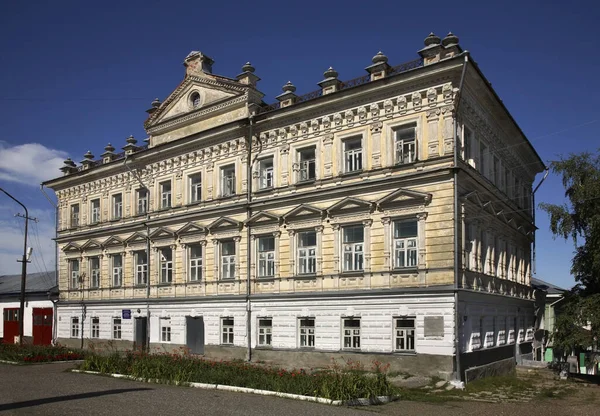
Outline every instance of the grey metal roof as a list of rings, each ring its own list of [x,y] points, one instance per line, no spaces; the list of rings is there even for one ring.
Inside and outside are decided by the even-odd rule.
[[[568,291],[568,290],[560,287],[548,282],[541,280],[542,279],[531,278],[531,284],[534,288],[546,291],[549,294],[556,294],[560,295]]]
[[[26,281],[26,293],[47,292],[57,288],[56,281],[56,275],[55,271],[47,271],[49,272],[28,273]],[[17,275],[0,275],[0,295],[16,294],[21,292],[21,274]]]

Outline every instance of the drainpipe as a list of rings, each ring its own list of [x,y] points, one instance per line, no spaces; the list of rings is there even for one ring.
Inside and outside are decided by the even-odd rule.
[[[453,154],[454,186],[454,243],[454,289],[455,319],[455,377],[459,382],[461,379],[460,354],[459,323],[460,325],[460,320],[458,307],[459,271],[459,261],[461,253],[459,251],[458,236],[461,228],[459,223],[461,219],[459,215],[458,184],[458,153],[460,149],[458,144],[457,123],[460,100],[462,90],[467,67],[469,53],[465,50],[464,55],[464,62],[459,85],[455,101],[453,124],[454,156]]]
[[[58,244],[57,240],[58,236],[58,224],[59,214],[58,205],[54,203],[47,193],[44,188],[43,182],[40,186],[40,190],[48,201],[55,209],[55,236],[54,240],[55,244],[55,286],[58,286],[59,279],[58,272]],[[57,303],[59,299],[54,299],[56,300],[52,300],[53,304],[53,320],[52,343],[53,345],[56,344],[57,336],[57,324],[58,320],[57,313]]]
[[[532,221],[535,228],[535,214],[536,210],[535,203],[535,194],[536,192],[544,182],[547,177],[549,173],[549,168],[546,166],[543,178],[540,182],[531,193],[531,197]],[[532,273],[535,274],[536,272],[536,246],[535,231],[534,227],[533,235],[532,264]]]
[[[146,320],[146,344],[147,352],[150,353],[150,331],[151,327],[150,318],[150,302],[149,304],[150,294],[151,268],[151,251],[150,228],[149,222],[150,218],[150,189],[146,186],[138,175],[134,172],[131,169],[127,164],[128,156],[126,152],[123,164],[132,175],[140,184],[147,194],[146,221],[143,223],[146,228],[146,236],[147,244],[146,248],[147,256],[147,271],[146,294]]]
[[[247,254],[246,259],[246,271],[247,277],[246,286],[246,306],[247,348],[246,360],[250,362],[252,358],[252,345],[251,341],[252,331],[252,319],[251,314],[252,310],[251,303],[251,267],[252,251],[250,246],[251,236],[250,226],[246,222],[246,250]],[[246,139],[247,156],[247,169],[246,173],[247,181],[247,201],[246,205],[247,215],[247,219],[251,219],[252,213],[251,203],[252,197],[252,167],[253,163],[252,158],[252,143],[254,119],[254,115],[250,113],[249,120],[248,135]],[[255,160],[259,153],[257,152]]]

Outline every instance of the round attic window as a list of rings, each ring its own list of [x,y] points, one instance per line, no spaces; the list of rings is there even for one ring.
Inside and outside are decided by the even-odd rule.
[[[190,96],[190,101],[191,105],[193,108],[197,108],[200,107],[201,102],[201,98],[199,93],[197,92],[193,92]]]

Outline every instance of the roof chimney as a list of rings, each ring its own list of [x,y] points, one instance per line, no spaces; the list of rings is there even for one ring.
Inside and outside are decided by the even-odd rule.
[[[184,65],[186,68],[186,75],[192,75],[201,76],[207,74],[212,74],[212,65],[214,64],[214,60],[198,51],[191,51],[184,60]]]

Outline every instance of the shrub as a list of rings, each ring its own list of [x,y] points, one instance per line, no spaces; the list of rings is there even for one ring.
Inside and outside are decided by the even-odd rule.
[[[129,351],[124,354],[115,353],[108,356],[89,355],[79,368],[83,370],[124,374],[148,380],[159,379],[169,383],[182,383],[195,382],[236,386],[296,394],[322,397],[335,400],[347,400],[357,398],[372,398],[378,396],[387,396],[395,394],[396,390],[389,382],[385,373],[388,369],[375,361],[372,373],[367,372],[357,363],[348,361],[344,367],[334,364],[325,370],[317,372],[309,372],[303,369],[288,370],[256,366],[245,362],[212,361],[187,355],[173,354],[148,354],[137,351]]]
[[[62,361],[79,360],[85,358],[85,353],[81,351],[72,349],[62,346],[29,345],[7,344],[0,344],[0,360],[12,361],[24,363],[50,362],[57,361]]]

